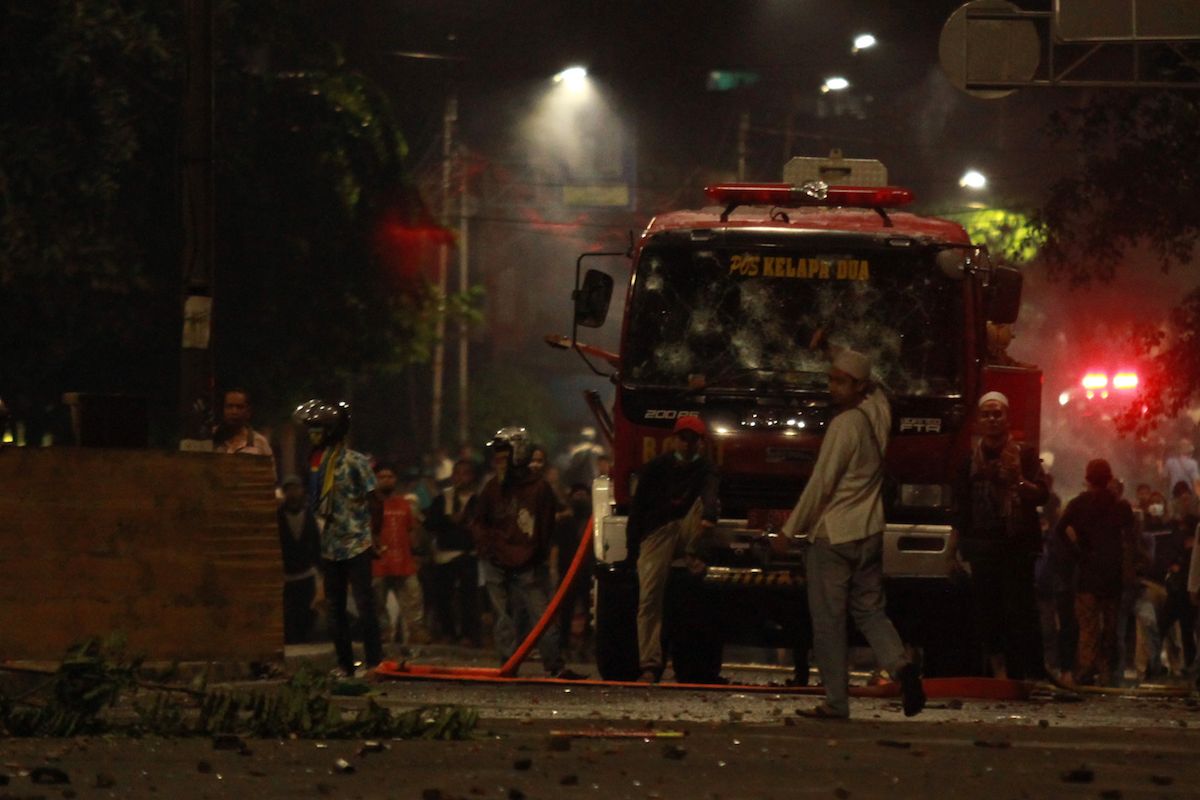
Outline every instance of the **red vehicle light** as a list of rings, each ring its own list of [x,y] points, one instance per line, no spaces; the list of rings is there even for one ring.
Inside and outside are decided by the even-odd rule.
[[[705,192],[707,196],[718,203],[744,205],[769,205],[786,207],[813,206],[872,208],[899,207],[910,203],[915,199],[911,190],[899,187],[876,187],[828,186],[823,193],[807,191],[803,188],[784,183],[736,184],[719,184],[706,187]]]
[[[1138,377],[1136,373],[1130,372],[1120,372],[1114,375],[1112,382],[1112,388],[1119,390],[1128,390],[1135,389],[1138,385]]]
[[[1081,382],[1082,387],[1089,390],[1104,389],[1108,384],[1108,378],[1105,373],[1091,372],[1085,375]]]

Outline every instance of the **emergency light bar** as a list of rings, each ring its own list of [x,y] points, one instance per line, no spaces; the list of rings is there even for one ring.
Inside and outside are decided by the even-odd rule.
[[[1114,377],[1112,383],[1114,389],[1122,390],[1135,389],[1138,385],[1138,377],[1136,373],[1128,372],[1119,372]]]
[[[1081,386],[1088,391],[1089,395],[1096,390],[1103,390],[1110,387],[1115,390],[1127,391],[1138,388],[1139,381],[1137,373],[1132,371],[1121,371],[1114,374],[1110,382],[1108,374],[1094,369],[1085,374],[1080,381]]]
[[[827,186],[817,181],[800,186],[784,183],[746,183],[718,184],[704,188],[706,195],[716,202],[731,205],[770,205],[782,207],[820,206],[866,208],[893,208],[910,204],[914,198],[912,191],[901,187]]]

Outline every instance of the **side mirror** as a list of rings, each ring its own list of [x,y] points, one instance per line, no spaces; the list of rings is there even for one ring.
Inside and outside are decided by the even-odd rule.
[[[611,276],[599,270],[589,269],[585,274],[582,286],[573,293],[575,321],[578,326],[597,328],[602,326],[606,319],[614,287],[614,282]]]
[[[1016,322],[1019,314],[1023,277],[1019,270],[1010,266],[997,265],[992,267],[986,291],[986,317],[989,321],[1001,324],[1010,324]]]

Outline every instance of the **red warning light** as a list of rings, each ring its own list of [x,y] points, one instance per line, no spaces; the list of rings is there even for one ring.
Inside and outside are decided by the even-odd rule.
[[[1105,389],[1108,385],[1108,378],[1105,373],[1095,372],[1090,372],[1085,374],[1081,381],[1082,387],[1089,390]]]
[[[1120,372],[1114,375],[1112,382],[1113,389],[1120,390],[1130,390],[1135,389],[1138,385],[1138,375],[1134,372]]]
[[[706,187],[705,192],[709,198],[719,203],[732,203],[742,205],[770,205],[786,207],[815,206],[873,208],[892,208],[910,204],[913,200],[913,193],[906,188],[886,186],[882,187],[824,186],[823,191],[810,193],[804,188],[785,183],[746,184],[719,184]]]

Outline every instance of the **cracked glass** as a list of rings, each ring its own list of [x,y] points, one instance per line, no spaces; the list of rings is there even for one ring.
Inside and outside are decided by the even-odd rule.
[[[872,356],[873,376],[893,393],[916,395],[954,395],[962,390],[963,284],[937,269],[934,249],[915,245],[895,246],[868,239],[824,235],[805,240],[794,237],[777,241],[728,238],[720,242],[666,241],[649,244],[643,252],[634,281],[624,357],[625,379],[632,384],[681,388],[773,386],[786,389],[820,390],[825,388],[828,359],[813,345],[822,339],[835,346],[849,346]]]

